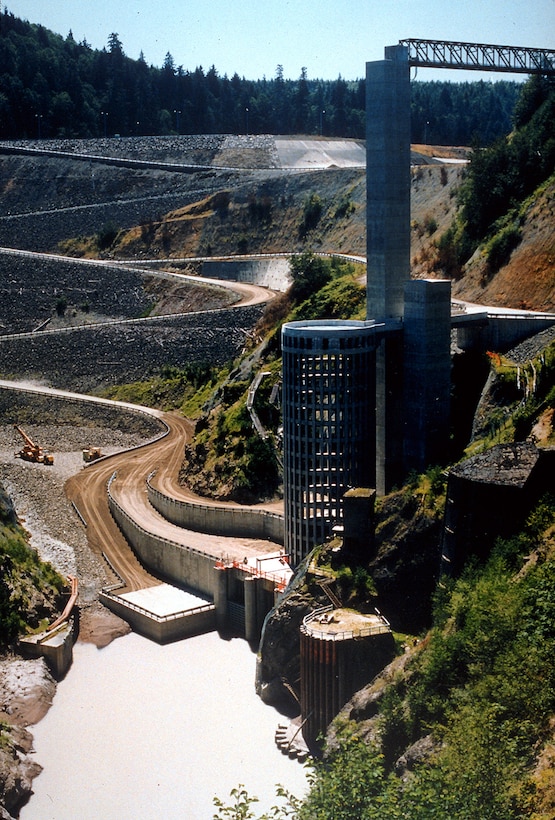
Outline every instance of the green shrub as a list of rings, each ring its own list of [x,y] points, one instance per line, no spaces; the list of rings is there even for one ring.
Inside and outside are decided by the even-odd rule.
[[[521,241],[521,232],[519,227],[514,224],[512,224],[505,227],[497,233],[487,244],[485,250],[486,259],[491,272],[495,273],[508,262],[513,251]]]
[[[315,228],[320,220],[323,210],[323,203],[321,197],[317,194],[314,193],[305,199],[303,210],[303,217],[299,231],[301,236],[302,237]]]
[[[334,215],[335,219],[340,219],[345,218],[349,216],[354,212],[356,208],[349,196],[346,193],[341,199],[335,210]]]
[[[119,228],[112,223],[107,223],[101,228],[96,237],[96,243],[99,250],[105,250],[112,246],[119,232]]]
[[[292,284],[290,289],[291,297],[298,304],[304,301],[327,284],[331,279],[332,275],[330,261],[314,254],[310,251],[305,251],[304,253],[294,256],[290,259],[290,267],[292,280]]]

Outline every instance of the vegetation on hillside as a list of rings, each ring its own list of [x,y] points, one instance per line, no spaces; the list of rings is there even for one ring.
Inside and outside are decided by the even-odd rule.
[[[472,154],[467,174],[459,192],[459,211],[455,222],[438,240],[438,268],[450,277],[461,277],[465,265],[478,247],[482,245],[490,274],[494,274],[508,262],[511,254],[519,244],[525,205],[529,196],[555,173],[555,82],[551,79],[534,76],[524,85],[515,109],[513,130],[509,136],[500,139],[487,149],[476,147]]]
[[[41,561],[36,551],[29,546],[27,535],[18,523],[11,503],[0,484],[0,648],[4,649],[13,644],[21,635],[44,627],[54,613],[60,611],[61,594],[65,585],[64,579],[48,564]]]
[[[489,385],[484,408],[480,407],[475,420],[473,439],[468,449],[469,454],[496,444],[525,440],[531,438],[544,446],[553,444],[552,418],[555,411],[555,341],[545,347],[539,354],[523,364],[514,363],[509,356],[490,353],[490,370]],[[546,422],[545,426],[540,423],[543,417]]]
[[[159,376],[140,382],[110,386],[101,393],[104,397],[119,401],[129,402],[149,407],[154,407],[165,411],[174,410],[181,410],[186,415],[194,417],[198,414],[193,410],[198,404],[200,392],[208,386],[214,388],[218,380],[218,371],[209,364],[193,362],[185,365],[181,368],[166,366],[162,368]]]
[[[57,138],[149,134],[296,133],[365,138],[365,79],[309,80],[307,67],[301,67],[298,80],[285,80],[282,67],[278,65],[273,79],[248,80],[237,75],[221,77],[216,68],[187,70],[168,52],[162,67],[148,66],[142,54],[135,61],[127,56],[117,33],[110,34],[106,48],[94,51],[85,40],[77,43],[70,31],[65,38],[39,25],[20,20],[5,9],[0,16],[0,63],[2,67],[2,90],[0,94],[0,138]],[[478,135],[485,144],[507,132],[519,85],[513,82],[484,83],[414,82],[412,86],[412,142],[466,145]],[[364,56],[360,67],[364,72]]]
[[[282,483],[279,461],[279,430],[281,417],[272,388],[281,381],[280,329],[285,321],[340,317],[349,318],[360,313],[365,302],[365,289],[357,280],[361,273],[354,264],[335,258],[322,258],[308,251],[291,259],[291,288],[276,304],[272,302],[259,324],[254,337],[257,342],[264,340],[254,369],[247,356],[208,397],[196,426],[194,439],[187,449],[179,480],[201,495],[250,503],[276,496]],[[255,430],[247,408],[247,394],[255,375],[263,369],[267,375],[255,393],[254,409],[269,436],[263,440]]]
[[[459,580],[444,580],[436,596],[433,627],[422,642],[412,651],[391,685],[383,689],[377,706],[364,717],[375,726],[374,742],[368,745],[364,739],[364,725],[338,718],[334,745],[311,773],[308,796],[300,801],[281,791],[282,804],[264,818],[307,820],[445,820],[545,820],[553,816],[555,787],[553,760],[553,716],[555,712],[555,670],[552,659],[555,648],[555,626],[552,615],[555,608],[555,499],[547,495],[536,508],[523,531],[507,541],[499,541],[485,565],[470,565]],[[218,818],[255,818],[255,800],[243,786],[233,792],[231,805],[217,799]],[[396,761],[409,748],[412,761],[406,769]]]

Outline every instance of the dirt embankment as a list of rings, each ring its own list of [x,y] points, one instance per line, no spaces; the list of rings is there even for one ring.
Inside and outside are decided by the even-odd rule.
[[[498,272],[492,272],[483,253],[478,251],[465,267],[464,277],[454,285],[454,295],[459,298],[486,304],[551,312],[555,310],[555,180],[543,188],[537,199],[530,203],[521,221],[520,240],[507,262]]]

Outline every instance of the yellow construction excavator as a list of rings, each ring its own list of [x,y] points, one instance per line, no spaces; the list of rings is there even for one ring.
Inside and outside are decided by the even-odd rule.
[[[21,427],[14,425],[14,427],[24,440],[24,446],[19,452],[15,453],[15,457],[28,461],[48,465],[52,465],[54,462],[54,457],[51,453],[46,453],[42,447],[34,443]]]
[[[82,451],[83,457],[83,462],[89,463],[98,459],[102,456],[101,448],[96,446],[89,446]]]

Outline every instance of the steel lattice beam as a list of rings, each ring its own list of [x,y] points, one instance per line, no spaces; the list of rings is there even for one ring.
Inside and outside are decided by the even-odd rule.
[[[555,75],[555,50],[496,45],[414,39],[400,40],[400,44],[408,48],[409,65],[413,66],[517,73]]]

